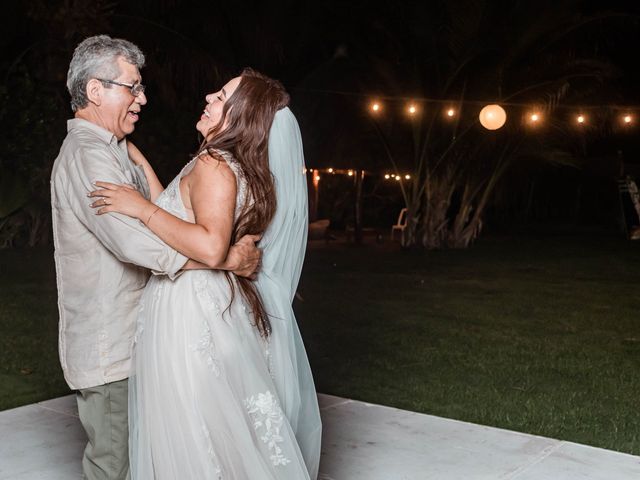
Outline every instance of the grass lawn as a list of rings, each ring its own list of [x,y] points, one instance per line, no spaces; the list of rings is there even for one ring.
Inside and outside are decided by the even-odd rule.
[[[309,249],[300,290],[303,300],[295,304],[319,391],[416,411],[640,454],[640,416],[637,412],[640,398],[640,244],[612,237],[587,235],[538,238],[486,238],[467,251],[405,252],[388,244],[359,247],[313,244]],[[57,317],[55,283],[51,253],[47,250],[0,251],[0,410],[68,393],[57,359]]]
[[[64,381],[57,352],[58,319],[56,281],[52,249],[21,249],[19,250],[0,250],[0,410],[58,396],[69,393],[69,389]]]
[[[640,245],[616,238],[557,237],[542,239],[495,239],[482,241],[468,251],[404,252],[375,247],[309,249],[301,287],[303,301],[295,304],[319,391],[431,414],[640,454]]]

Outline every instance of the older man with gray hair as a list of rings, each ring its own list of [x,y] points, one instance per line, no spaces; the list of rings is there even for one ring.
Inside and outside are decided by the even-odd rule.
[[[126,136],[133,132],[141,110],[147,101],[140,73],[146,59],[140,49],[129,41],[101,35],[86,39],[77,46],[68,70],[67,84],[75,117],[68,121],[68,133],[54,164],[51,182],[52,209],[59,310],[59,355],[65,378],[70,387],[76,390],[80,418],[89,439],[82,461],[85,478],[91,479],[129,479],[128,444],[128,383],[138,301],[148,279],[149,271],[174,277],[190,264],[187,258],[166,245],[137,220],[118,214],[96,216],[89,205],[88,193],[94,189],[93,182],[99,180],[133,185],[149,199],[150,192],[143,166],[132,163],[127,152]],[[253,275],[261,255],[250,237],[245,237],[230,249],[227,259],[219,268],[244,276]]]

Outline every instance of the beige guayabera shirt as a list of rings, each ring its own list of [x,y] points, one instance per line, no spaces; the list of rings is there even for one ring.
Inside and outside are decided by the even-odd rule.
[[[97,216],[86,193],[96,189],[91,183],[97,180],[133,184],[148,198],[149,188],[142,169],[134,165],[128,158],[125,139],[119,143],[113,134],[90,122],[77,118],[68,121],[68,133],[53,167],[51,183],[52,213],[59,310],[59,354],[66,381],[72,389],[86,388],[124,379],[129,376],[132,346],[138,302],[149,275],[148,269],[174,276],[186,262],[186,258],[166,245],[139,221],[123,215],[113,213]]]

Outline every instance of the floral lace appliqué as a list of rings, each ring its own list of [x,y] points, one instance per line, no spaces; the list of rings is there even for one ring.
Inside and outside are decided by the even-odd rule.
[[[218,377],[220,376],[220,364],[215,354],[215,345],[213,335],[207,323],[204,321],[204,330],[197,344],[190,345],[191,350],[201,354],[204,358],[207,365],[212,372]]]
[[[210,312],[216,315],[220,315],[221,309],[217,298],[213,292],[213,287],[208,280],[206,276],[210,273],[208,272],[193,272],[195,292],[198,298]]]
[[[284,466],[292,461],[285,457],[279,445],[284,440],[280,433],[284,420],[284,416],[275,396],[269,390],[265,393],[259,393],[257,396],[253,395],[245,400],[245,404],[249,414],[252,418],[255,430],[261,434],[260,438],[268,447],[271,453],[270,458],[274,466]]]
[[[227,163],[230,168],[233,172],[236,178],[237,193],[236,196],[236,209],[234,215],[235,220],[237,220],[242,212],[246,197],[248,192],[247,183],[244,173],[240,164],[233,156],[233,155],[226,151],[219,150],[218,153],[220,153]]]
[[[264,350],[264,354],[267,365],[267,368],[271,378],[275,380],[275,375],[271,350],[270,345],[270,341],[268,337],[267,339],[263,339]]]
[[[214,337],[206,318],[202,321],[203,328],[202,333],[197,343],[190,345],[191,350],[201,354],[204,358],[209,368],[217,377],[220,376],[220,363],[216,356]],[[213,293],[213,288],[208,281],[206,276],[209,272],[193,272],[195,292],[199,300],[210,313],[216,316],[220,315],[221,309],[216,297]]]
[[[215,470],[216,480],[223,480],[223,475],[219,460],[215,452],[211,438],[210,432],[208,428],[204,422],[201,425],[202,430],[207,446],[207,452],[215,466]]]

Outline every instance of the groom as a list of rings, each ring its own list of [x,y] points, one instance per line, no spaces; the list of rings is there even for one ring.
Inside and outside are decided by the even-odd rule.
[[[78,414],[89,439],[82,461],[85,479],[129,479],[128,442],[128,382],[138,302],[151,271],[174,278],[187,261],[185,257],[162,242],[139,221],[119,214],[95,216],[86,193],[94,189],[92,182],[98,179],[115,183],[135,185],[148,199],[150,190],[142,168],[133,164],[127,155],[126,136],[134,131],[140,111],[147,101],[140,73],[145,61],[143,53],[132,42],[101,35],[85,39],[75,49],[68,72],[67,84],[75,117],[68,121],[68,133],[53,166],[51,182],[51,195],[59,312],[59,353],[64,376],[70,388],[77,390]],[[261,253],[250,238],[244,238],[230,248],[227,261],[228,269],[241,276],[250,276],[257,268]]]

